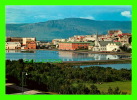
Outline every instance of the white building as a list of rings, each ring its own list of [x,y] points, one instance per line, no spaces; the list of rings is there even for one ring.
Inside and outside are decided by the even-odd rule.
[[[36,38],[22,38],[23,40],[23,45],[27,45],[25,44],[29,41],[36,41]]]
[[[21,45],[20,42],[6,42],[6,49],[21,49]]]
[[[108,43],[106,46],[106,50],[109,51],[118,51],[119,49],[119,45],[118,45],[115,43]]]
[[[82,40],[87,41],[95,41],[95,35],[86,35],[84,39]]]
[[[65,39],[53,39],[52,41],[53,45],[56,45],[60,42],[65,42],[67,40]]]
[[[119,49],[120,42],[119,44],[119,42],[107,41],[98,41],[98,38],[96,34],[96,37],[95,44],[92,50],[93,51],[118,51]]]

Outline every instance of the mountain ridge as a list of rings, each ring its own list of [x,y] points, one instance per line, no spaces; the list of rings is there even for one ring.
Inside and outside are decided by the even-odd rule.
[[[98,31],[99,34],[107,34],[107,31],[110,30],[122,30],[122,32],[131,33],[131,21],[99,21],[86,19],[80,18],[64,18],[66,19],[55,20],[51,20],[44,22],[32,23],[14,24],[6,24],[6,36],[17,37],[37,37],[35,38],[44,40],[48,39],[49,40],[57,38],[66,38],[71,37],[75,35],[89,35],[94,34]]]

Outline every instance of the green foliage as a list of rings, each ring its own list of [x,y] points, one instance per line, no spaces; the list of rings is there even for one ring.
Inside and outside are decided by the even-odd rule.
[[[116,87],[114,90],[110,87],[109,86],[108,93],[109,94],[121,94],[121,92],[119,88],[120,87]],[[126,94],[126,92],[122,92],[122,94]]]
[[[91,85],[90,87],[91,89],[90,93],[93,94],[100,94],[100,92],[96,86],[95,85]]]
[[[6,76],[8,80],[6,81],[16,83],[17,85],[21,85],[21,74],[22,72],[26,72],[29,74],[24,78],[28,88],[37,89],[44,91],[55,92],[63,94],[100,94],[100,92],[96,86],[95,85],[91,85],[90,88],[86,87],[84,84],[80,84],[80,83],[87,82],[94,84],[92,83],[97,83],[102,84],[100,83],[105,82],[122,81],[131,80],[131,70],[125,69],[118,70],[110,68],[111,67],[106,68],[102,67],[96,67],[98,66],[92,67],[87,67],[83,68],[70,66],[69,64],[65,66],[60,64],[61,65],[57,65],[49,63],[32,63],[24,63],[22,59],[21,59],[17,61],[13,61],[7,60],[6,63]],[[115,88],[117,89],[113,90],[113,93],[117,94],[120,93],[119,88]],[[111,93],[111,87],[108,92],[110,95]],[[74,86],[73,87],[73,83],[75,83],[78,85]]]
[[[128,46],[124,45],[120,47],[121,50],[125,52],[131,53],[132,51],[132,49],[127,47]]]

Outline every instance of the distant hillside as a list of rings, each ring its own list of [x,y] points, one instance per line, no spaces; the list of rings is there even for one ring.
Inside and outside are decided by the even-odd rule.
[[[71,37],[75,35],[89,35],[94,34],[98,31],[99,34],[107,34],[107,31],[110,30],[118,30],[118,29],[122,30],[122,31],[127,33],[131,33],[131,22],[129,21],[98,21],[86,19],[76,18],[65,18],[67,19],[57,20],[52,20],[45,22],[34,23],[24,24],[7,24],[6,26],[6,30],[7,36],[16,37],[35,37],[40,40],[50,40],[56,38],[66,38]]]

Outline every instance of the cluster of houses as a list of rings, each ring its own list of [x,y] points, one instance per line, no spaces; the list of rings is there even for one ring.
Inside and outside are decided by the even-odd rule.
[[[85,49],[83,50],[100,51],[120,51],[120,46],[126,45],[129,48],[131,48],[131,39],[132,35],[129,33],[122,33],[122,31],[120,30],[110,30],[109,29],[108,34],[104,35],[97,35],[99,34],[91,35],[76,35],[67,39],[53,39],[51,44],[49,41],[48,43],[40,41],[36,41],[36,38],[14,37],[7,37],[6,42],[6,49],[41,49],[38,47],[48,47],[47,49],[54,47],[55,48],[61,50],[80,50]]]
[[[99,34],[91,35],[83,35],[85,36],[76,35],[73,37],[71,37],[67,39],[56,39],[52,40],[52,43],[57,46],[59,50],[70,50],[87,49],[93,51],[120,51],[120,46],[126,45],[129,48],[131,48],[131,34],[129,33],[122,33],[122,31],[120,30],[110,30],[109,29],[108,34],[104,35],[97,35]]]

